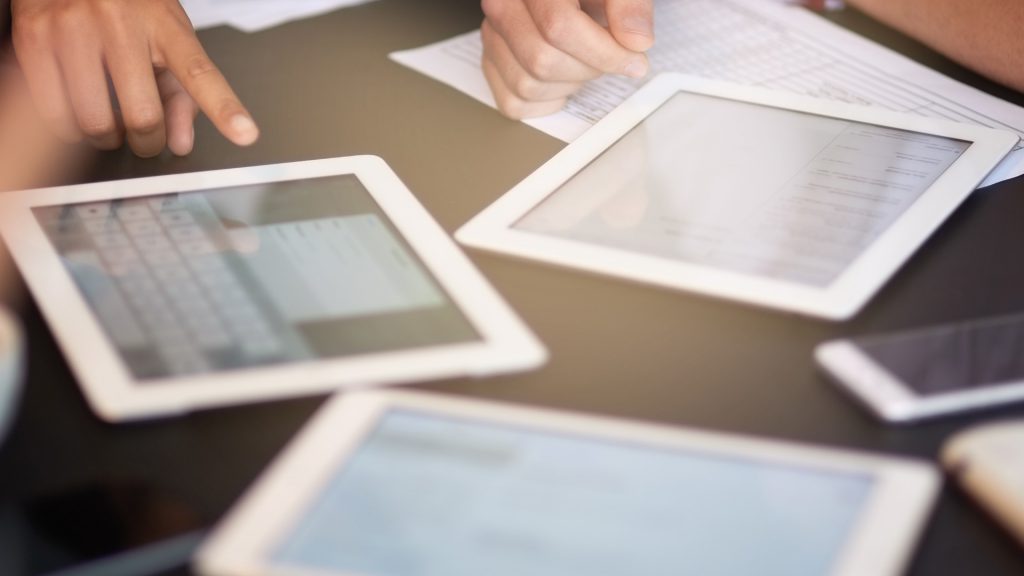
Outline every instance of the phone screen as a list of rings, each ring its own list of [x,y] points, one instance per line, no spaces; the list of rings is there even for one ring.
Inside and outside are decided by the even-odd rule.
[[[855,344],[868,356],[900,380],[914,392],[922,396],[931,396],[970,389],[1004,386],[1024,382],[1024,314],[950,325],[894,335],[853,340]]]

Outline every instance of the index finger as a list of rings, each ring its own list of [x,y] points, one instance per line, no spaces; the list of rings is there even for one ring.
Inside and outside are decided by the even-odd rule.
[[[644,52],[652,47],[654,40],[654,27],[653,0],[608,0],[605,4],[605,18],[608,23],[608,28],[613,37],[623,46],[633,51]]]
[[[168,68],[220,132],[235,144],[247,147],[259,138],[259,130],[246,109],[219,70],[204,50],[193,32],[189,29],[172,32],[165,46],[174,47],[166,51],[165,56]]]
[[[632,77],[643,77],[648,69],[648,62],[644,54],[627,49],[618,42],[609,31],[601,26],[591,17],[582,10],[577,0],[523,0],[527,7],[539,31],[548,43],[584,63],[603,72],[621,74]]]

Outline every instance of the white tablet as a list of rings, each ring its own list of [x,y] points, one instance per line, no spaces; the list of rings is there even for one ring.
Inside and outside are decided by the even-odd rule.
[[[852,316],[1018,143],[1016,134],[676,75],[665,75],[654,80],[457,232],[457,239],[470,246],[699,293],[833,319]]]
[[[721,576],[894,575],[905,565],[939,488],[939,476],[931,464],[799,445],[417,393],[368,392],[339,396],[320,411],[215,530],[196,556],[199,570],[208,575],[513,576],[717,574]]]
[[[358,386],[399,383],[465,375],[477,376],[538,366],[546,356],[542,346],[382,160],[371,156],[322,160],[26,191],[3,195],[0,228],[19,267],[96,413],[111,421],[182,412],[201,407],[300,395]]]

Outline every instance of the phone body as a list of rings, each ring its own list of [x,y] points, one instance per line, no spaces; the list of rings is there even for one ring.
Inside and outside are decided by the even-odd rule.
[[[1024,546],[1024,421],[1019,420],[977,426],[955,435],[942,448],[942,461],[944,466],[957,480],[961,487],[1008,529],[1020,544]]]
[[[126,478],[109,478],[75,485],[53,492],[44,493],[19,502],[0,502],[0,533],[5,537],[0,543],[0,574],[15,576],[137,576],[143,574],[161,574],[185,565],[205,534],[206,519],[189,504],[176,495],[142,480]]]
[[[1024,400],[1024,314],[944,325],[906,332],[826,342],[815,349],[816,360],[831,376],[882,419],[892,422],[904,422]]]
[[[10,312],[0,305],[0,445],[2,443],[15,418],[22,385],[22,380],[24,365],[24,345],[19,320]]]

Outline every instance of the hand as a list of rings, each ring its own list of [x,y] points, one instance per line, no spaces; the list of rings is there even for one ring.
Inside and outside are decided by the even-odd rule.
[[[27,89],[23,76],[11,52],[4,46],[0,51],[0,197],[4,192],[66,183],[76,178],[86,159],[81,148],[63,145],[42,125]],[[5,247],[0,242],[0,303],[15,306],[23,300],[13,263]],[[0,572],[4,563],[0,560]]]
[[[28,91],[24,77],[12,53],[5,48],[0,50],[0,192],[63,184],[74,178],[85,163],[87,156],[82,148],[64,145],[48,131],[39,116]]]
[[[653,44],[653,0],[481,0],[485,18],[481,28],[483,47],[482,67],[501,113],[515,119],[550,114],[561,109],[569,96],[578,90],[583,83],[608,72],[635,78],[646,76],[649,66],[645,53]]]
[[[131,149],[141,157],[156,156],[166,147],[179,156],[190,153],[194,144],[193,122],[199,108],[203,110],[220,132],[237,145],[252,145],[259,136],[255,123],[200,44],[185,13],[177,0],[12,0],[14,47],[35,101],[48,124],[64,141],[75,142],[84,137],[98,148],[108,150],[120,147],[126,138]]]

